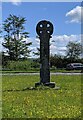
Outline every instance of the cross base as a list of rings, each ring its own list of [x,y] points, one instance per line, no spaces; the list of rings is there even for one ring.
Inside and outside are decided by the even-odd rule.
[[[55,83],[53,82],[42,83],[38,82],[39,83],[35,83],[35,87],[37,87],[43,84],[45,86],[47,86],[51,88],[55,88]]]

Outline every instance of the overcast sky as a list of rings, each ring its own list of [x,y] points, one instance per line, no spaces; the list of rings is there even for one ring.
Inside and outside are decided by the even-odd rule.
[[[11,14],[17,15],[25,17],[27,21],[25,25],[26,31],[27,31],[31,34],[29,34],[30,37],[26,40],[28,41],[32,41],[33,43],[31,47],[29,48],[32,49],[34,51],[36,51],[36,47],[39,47],[39,41],[36,37],[36,30],[35,30],[37,23],[41,20],[48,20],[52,22],[54,27],[54,31],[52,37],[50,41],[51,41],[51,45],[50,50],[51,53],[56,54],[64,55],[66,50],[66,45],[67,45],[69,41],[80,42],[81,42],[81,8],[83,9],[80,2],[23,2],[20,0],[18,0],[19,2],[16,0],[11,0],[11,2],[3,2],[2,5],[2,22]],[[53,41],[55,42],[52,42]]]

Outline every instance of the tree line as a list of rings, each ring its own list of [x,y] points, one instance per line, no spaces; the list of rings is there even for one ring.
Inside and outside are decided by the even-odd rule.
[[[3,23],[3,30],[2,32],[4,40],[2,44],[4,48],[4,51],[2,51],[2,63],[3,65],[7,64],[7,61],[15,61],[27,59],[29,56],[31,51],[29,47],[32,45],[32,42],[28,42],[28,44],[26,40],[29,36],[29,32],[25,31],[25,25],[24,27],[26,20],[24,17],[13,15],[10,14],[8,18],[6,18],[6,19]],[[82,62],[83,64],[83,59],[80,57],[82,53],[82,47],[80,43],[70,42],[69,42],[67,46],[65,47],[67,47],[66,56],[62,56],[58,55],[55,54],[50,56],[50,66],[53,67],[51,66],[61,67],[65,67],[66,65],[67,64],[71,62]],[[36,61],[36,64],[39,63],[40,59],[39,61],[40,50],[41,49],[37,48],[37,53],[33,52],[33,54],[38,56],[38,58],[36,59],[33,60]],[[0,32],[1,34],[1,30]]]

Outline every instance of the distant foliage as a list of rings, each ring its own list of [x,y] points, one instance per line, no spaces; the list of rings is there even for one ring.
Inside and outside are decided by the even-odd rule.
[[[82,52],[82,45],[80,43],[70,42],[69,42],[67,46],[67,57],[71,59],[78,59],[80,56]]]
[[[6,65],[7,69],[12,70],[17,70],[20,71],[18,70],[22,71],[21,70],[25,71],[30,69],[31,67],[31,61],[27,60],[23,60],[25,61],[8,61],[7,66]]]
[[[28,39],[28,35],[29,33],[24,31],[25,29],[24,25],[26,20],[25,19],[24,17],[21,17],[13,15],[10,14],[8,18],[4,21],[3,25],[4,33],[4,40],[3,44],[2,44],[5,49],[6,47],[6,54],[8,55],[10,60],[20,60],[18,59],[22,57],[27,58],[28,55],[29,57],[30,50],[27,48],[32,44],[31,42],[27,43],[26,42],[27,37]]]
[[[61,56],[54,54],[56,55],[51,55],[50,58],[50,67],[53,68],[53,67],[60,68],[66,68],[66,65],[70,63],[83,63],[83,58],[74,59],[76,58],[71,59],[69,56],[68,58],[65,56]]]
[[[39,57],[40,55],[40,48],[37,48],[37,52],[33,52],[33,54]]]
[[[3,66],[3,70],[7,70],[16,71],[27,71],[31,70],[29,71],[33,70],[31,71],[36,70],[38,69],[39,71],[40,66],[39,62],[36,60],[29,59],[25,60],[13,61],[14,60],[10,61],[9,60],[7,61],[1,63],[3,63],[2,68]],[[6,59],[7,59],[7,58],[6,57]]]

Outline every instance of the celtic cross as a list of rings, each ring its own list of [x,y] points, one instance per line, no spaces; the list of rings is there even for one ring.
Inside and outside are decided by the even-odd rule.
[[[40,82],[39,83],[35,83],[36,88],[37,86],[42,84],[46,86],[55,87],[55,83],[50,83],[50,70],[49,59],[50,51],[49,53],[49,48],[50,44],[49,43],[51,36],[53,32],[53,26],[51,22],[45,20],[41,21],[37,24],[36,29],[36,31],[39,37],[40,41]]]

